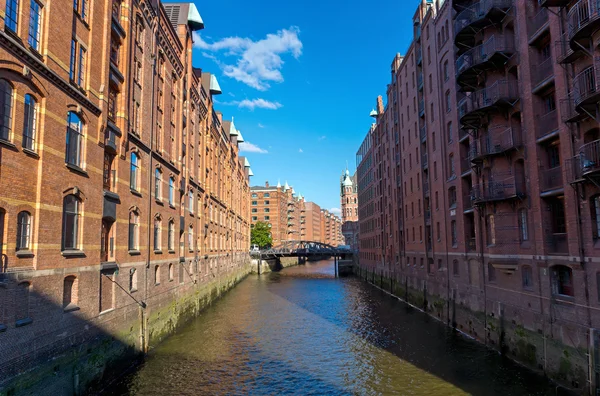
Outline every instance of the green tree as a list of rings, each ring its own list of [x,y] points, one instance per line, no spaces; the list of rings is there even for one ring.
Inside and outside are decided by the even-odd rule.
[[[272,246],[271,230],[268,224],[264,222],[258,221],[254,226],[251,231],[251,244],[257,244],[261,249],[266,248]]]

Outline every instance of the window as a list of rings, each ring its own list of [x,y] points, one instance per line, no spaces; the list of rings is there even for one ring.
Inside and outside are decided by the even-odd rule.
[[[36,130],[36,125],[37,113],[36,102],[32,95],[26,94],[24,98],[24,118],[23,135],[23,139],[22,146],[27,149],[34,150],[34,145]]]
[[[449,77],[449,65],[447,59],[444,63],[443,69],[444,77],[444,81],[448,81]]]
[[[488,263],[487,267],[488,269],[488,281],[490,282],[494,282],[496,281],[496,277],[495,268],[492,263]]]
[[[37,0],[30,0],[30,12],[29,27],[28,42],[31,48],[32,48],[36,51],[40,52],[40,43],[41,21],[41,14],[42,8],[40,4]]]
[[[590,199],[591,205],[590,205],[592,224],[592,231],[593,239],[596,240],[600,238],[600,195],[596,195]]]
[[[556,265],[551,268],[552,294],[556,295],[569,296],[574,296],[574,289],[573,284],[572,271],[569,267],[561,265]]]
[[[82,167],[83,140],[82,123],[80,118],[75,112],[68,112],[67,121],[66,148],[66,163],[79,167]]]
[[[455,171],[454,156],[455,155],[451,154],[449,156],[449,163],[450,173],[450,177],[454,177],[455,175]]]
[[[16,249],[17,251],[24,250],[30,250],[31,217],[30,212],[23,211],[18,214],[17,219],[17,238]]]
[[[456,207],[457,201],[456,187],[452,186],[454,187],[450,187],[448,191],[448,195],[449,207],[452,208]]]
[[[110,120],[114,122],[116,122],[117,112],[117,92],[115,88],[111,85],[109,88],[108,94],[108,98],[107,115]]]
[[[437,222],[436,224],[436,228],[437,240],[438,242],[441,241],[441,231],[440,222]]]
[[[169,179],[169,198],[168,196],[170,206],[174,206],[174,179],[175,178],[171,177]]]
[[[18,20],[18,14],[19,4],[18,0],[7,0],[6,4],[5,21],[5,28],[6,28],[14,32],[18,31],[17,30]]]
[[[133,211],[129,213],[129,222],[128,245],[128,249],[131,251],[135,251],[139,250],[139,216],[137,212]]]
[[[76,71],[76,57],[77,41],[73,39],[71,41],[70,66],[69,75],[70,81],[74,82],[75,81]]]
[[[74,0],[74,11],[78,13],[82,18],[85,22],[87,19],[87,0]]]
[[[191,224],[188,228],[188,243],[189,251],[193,251],[194,246],[194,239],[193,235],[194,235],[193,231],[193,227]]]
[[[494,215],[488,215],[486,218],[485,222],[486,230],[486,236],[487,240],[486,241],[488,246],[491,245],[495,245],[495,226]]]
[[[451,97],[450,92],[451,91],[447,90],[445,95],[446,101],[446,112],[450,112],[451,110]]]
[[[552,232],[556,234],[563,234],[567,232],[566,227],[566,222],[564,208],[564,204],[563,199],[555,199],[549,202],[550,211],[552,215]]]
[[[252,216],[252,221],[257,221],[257,216]],[[252,226],[253,228],[253,225]]]
[[[264,216],[264,220],[266,221],[270,220],[270,216]]]
[[[556,110],[555,92],[552,92],[542,97],[543,107],[545,113],[543,114],[547,114],[555,110]]]
[[[174,221],[170,219],[168,226],[168,250],[170,251],[174,251],[175,239],[175,228]]]
[[[156,285],[160,284],[160,266],[158,265],[156,265],[154,270],[154,274],[155,284]]]
[[[139,179],[139,158],[137,153],[133,152],[132,152],[130,156],[131,161],[130,176],[130,189],[134,191],[138,191]]]
[[[523,241],[527,241],[528,239],[528,231],[527,214],[527,210],[525,209],[520,209],[518,212],[518,223],[520,236],[520,240]]]
[[[459,276],[460,272],[459,263],[457,259],[453,260],[453,275],[455,276]]]
[[[264,205],[269,205],[270,203],[270,201],[266,200],[265,202],[264,200]]]
[[[191,189],[188,193],[188,209],[191,214],[195,213],[194,212],[194,194],[192,190]]]
[[[435,151],[436,151],[436,138],[435,140],[436,135],[435,132],[432,132],[432,150]]]
[[[161,222],[160,218],[155,218],[154,223],[154,250],[156,251],[160,251],[161,249]]]
[[[168,271],[168,273],[169,281],[173,281],[174,277],[174,273],[173,264],[169,264]]]
[[[62,239],[62,250],[77,250],[79,247],[80,200],[74,195],[67,195],[63,201],[63,216]]]
[[[251,205],[256,206],[257,205],[257,201],[253,201],[252,200]]]
[[[161,185],[162,187],[162,173],[160,169],[156,168],[155,172],[154,195],[157,200],[161,200],[162,196]]]
[[[264,212],[267,213],[271,212],[270,211],[270,209],[268,208],[264,208]]]
[[[0,78],[0,139],[6,140],[6,141],[10,140],[10,135],[12,124],[13,93],[13,88],[8,81]]]
[[[251,212],[253,213],[257,213],[258,209],[257,211],[257,208],[252,208]]]
[[[138,282],[137,277],[137,272],[135,268],[131,268],[130,270],[129,277],[129,290],[130,292],[134,292],[138,290],[137,286]]]
[[[530,266],[526,266],[526,265],[522,267],[522,284],[523,288],[532,288],[533,286],[533,280],[532,267]]]
[[[448,141],[449,143],[453,141],[453,137],[452,122],[449,122],[447,125],[447,135]]]
[[[451,223],[451,231],[452,245],[453,247],[457,247],[457,225],[455,220],[452,220]]]
[[[63,285],[63,309],[68,311],[71,308],[76,308],[78,304],[78,285],[77,278],[72,275],[64,278]]]
[[[257,198],[258,196],[258,194],[254,193],[252,194],[252,198]]]

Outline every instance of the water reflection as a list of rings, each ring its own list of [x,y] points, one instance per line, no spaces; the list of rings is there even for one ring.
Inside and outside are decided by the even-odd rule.
[[[105,393],[141,395],[189,394],[266,395],[276,394],[327,395],[357,394],[362,395],[554,395],[553,389],[546,381],[515,365],[480,345],[455,334],[438,322],[357,279],[333,279],[333,262],[319,262],[286,269],[279,273],[249,277],[190,324],[153,351],[143,366],[110,389]]]

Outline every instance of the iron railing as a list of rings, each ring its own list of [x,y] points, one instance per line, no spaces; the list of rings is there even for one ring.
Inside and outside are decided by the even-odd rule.
[[[517,147],[521,146],[521,134],[518,129],[510,127],[502,126],[487,131],[486,134],[472,142],[470,148],[470,155],[472,160],[477,158],[499,154]]]
[[[548,11],[546,8],[542,8],[533,18],[528,18],[527,28],[528,32],[528,37],[530,40],[535,36],[541,31],[542,31],[549,21],[548,16]]]
[[[504,100],[509,101],[516,100],[519,95],[518,81],[500,80],[487,87],[474,92],[467,96],[465,96],[458,102],[458,108],[459,118],[463,117],[467,114],[493,105]]]
[[[568,13],[569,29],[569,37],[572,38],[576,33],[585,28],[600,18],[600,5],[598,0],[581,0],[572,6]]]
[[[469,50],[460,56],[459,57],[456,62],[456,74],[457,76],[469,68],[483,63],[489,60],[494,53],[514,52],[514,37],[499,35],[497,36],[492,36],[484,43]]]
[[[425,124],[424,126],[420,128],[420,136],[421,142],[424,142],[426,140],[427,134],[427,128]]]
[[[594,64],[581,71],[573,80],[573,97],[575,106],[579,105],[584,101],[591,98],[591,97],[600,93],[600,57],[596,57],[594,60]]]
[[[526,195],[522,183],[517,183],[514,176],[511,176],[501,181],[489,181],[484,186],[478,185],[472,187],[471,194],[472,197],[475,202],[480,202],[504,200],[516,197],[520,197]]]
[[[554,132],[558,129],[558,118],[556,109],[545,114],[537,117],[537,121],[536,138],[539,139]]]
[[[570,45],[569,39],[566,32],[560,36],[560,39],[555,42],[555,53],[558,64],[559,63],[567,62],[565,61],[574,54],[574,52]]]
[[[471,193],[463,196],[463,206],[465,211],[473,208],[473,197]]]
[[[546,59],[539,64],[532,66],[534,67],[531,74],[532,76],[532,86],[534,88],[549,79],[554,75],[554,60],[551,56]]]
[[[561,165],[553,168],[540,170],[541,188],[542,191],[548,191],[557,189],[563,187],[563,182],[562,169]]]
[[[585,144],[580,147],[578,155],[580,171],[582,176],[588,173],[598,171],[600,170],[600,140],[595,140],[595,141]]]
[[[513,0],[480,0],[480,1],[463,10],[455,17],[454,28],[455,37],[465,28],[475,22],[485,18],[492,9],[507,9],[511,7],[513,3]]]

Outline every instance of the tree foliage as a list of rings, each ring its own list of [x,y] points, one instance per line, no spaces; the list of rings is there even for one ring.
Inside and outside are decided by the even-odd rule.
[[[251,231],[251,244],[257,244],[261,249],[266,248],[272,246],[271,230],[268,224],[264,222],[258,221],[254,226]]]

